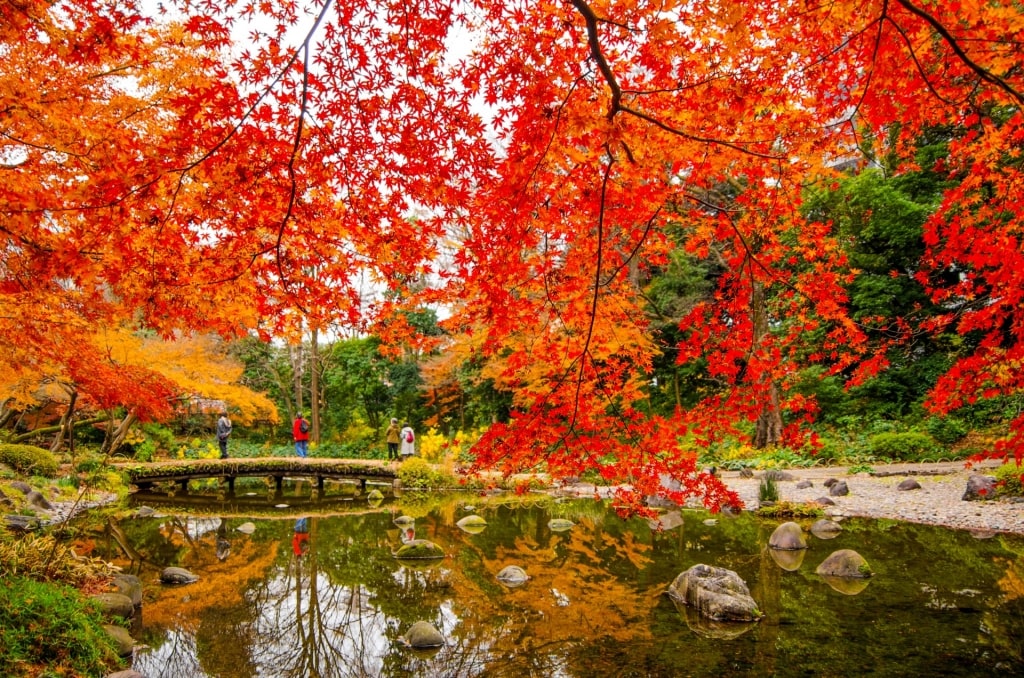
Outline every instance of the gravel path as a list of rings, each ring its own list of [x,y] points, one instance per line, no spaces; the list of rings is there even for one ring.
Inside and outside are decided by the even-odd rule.
[[[862,473],[851,475],[843,467],[792,469],[788,471],[796,480],[778,482],[780,501],[809,502],[823,496],[833,499],[835,506],[824,509],[827,516],[886,518],[974,531],[1024,534],[1024,503],[1007,500],[966,501],[962,499],[970,473],[987,473],[996,464],[987,463],[969,470],[959,463],[876,466],[872,469],[877,475]],[[748,508],[755,508],[758,504],[759,478],[744,479],[736,472],[722,472],[721,476],[727,486],[738,493]],[[829,478],[845,481],[850,489],[847,496],[829,497],[829,490],[822,483]],[[920,482],[921,489],[901,491],[896,487],[909,476]],[[796,485],[803,479],[813,483],[812,487],[797,490]]]

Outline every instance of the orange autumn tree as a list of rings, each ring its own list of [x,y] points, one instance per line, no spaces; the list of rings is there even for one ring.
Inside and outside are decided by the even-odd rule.
[[[358,327],[378,327],[391,342],[409,338],[398,313],[422,303],[447,305],[449,341],[474,333],[471,353],[514,391],[514,416],[492,428],[476,448],[478,466],[514,470],[542,466],[558,476],[592,470],[633,487],[620,501],[636,508],[668,476],[710,504],[733,501],[716,482],[696,474],[696,453],[705,441],[742,421],[763,423],[767,440],[793,445],[814,405],[787,391],[792,374],[812,359],[858,380],[886,366],[845,313],[844,260],[828,224],[808,223],[800,213],[805,187],[833,180],[836,167],[887,154],[912,169],[914,139],[925,129],[949,129],[950,155],[939,168],[958,181],[926,227],[928,252],[918,276],[949,312],[934,325],[984,335],[978,349],[940,381],[931,404],[940,411],[982,397],[1019,391],[1021,338],[1019,266],[1022,12],[1011,0],[919,3],[908,0],[743,2],[457,2],[334,0],[308,3],[173,3],[167,15],[143,16],[143,5],[27,1],[3,8],[4,71],[3,176],[0,204],[5,237],[5,310],[60,299],[75,313],[125,313],[165,332],[181,324],[233,333],[252,327],[270,334],[296,326],[296,313],[318,328],[338,319]],[[702,360],[726,388],[689,411],[664,419],[645,413],[643,384],[654,353],[638,290],[675,246],[723,267],[715,294],[684,319],[680,360]],[[996,452],[1021,452],[1022,418]],[[359,294],[362,278],[377,285],[375,298]],[[122,74],[134,83],[99,91]]]

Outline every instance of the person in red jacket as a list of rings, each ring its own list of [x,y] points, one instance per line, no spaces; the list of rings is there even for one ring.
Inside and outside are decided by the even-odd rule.
[[[308,420],[306,420],[300,411],[296,416],[293,425],[293,436],[297,456],[302,457],[307,457],[308,453],[309,430],[310,428]]]

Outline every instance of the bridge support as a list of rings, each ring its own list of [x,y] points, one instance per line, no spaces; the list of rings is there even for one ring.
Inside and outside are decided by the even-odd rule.
[[[182,494],[188,494],[188,479],[182,479],[179,481],[180,489]]]

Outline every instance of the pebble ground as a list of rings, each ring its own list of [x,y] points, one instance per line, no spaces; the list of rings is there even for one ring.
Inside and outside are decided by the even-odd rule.
[[[1005,499],[966,501],[962,500],[969,474],[990,472],[991,463],[965,470],[963,463],[874,466],[874,472],[888,474],[883,476],[864,473],[848,474],[846,467],[794,469],[788,471],[796,480],[777,482],[780,500],[795,502],[809,502],[824,496],[834,500],[835,506],[824,508],[827,516],[885,518],[973,531],[1024,534],[1024,503]],[[738,493],[749,510],[758,507],[759,478],[741,478],[737,472],[722,472],[721,477],[728,487]],[[829,489],[822,484],[829,478],[846,481],[850,493],[845,496],[829,496]],[[913,477],[921,485],[921,489],[901,491],[896,487],[908,477]],[[814,484],[804,489],[795,488],[802,479]]]

